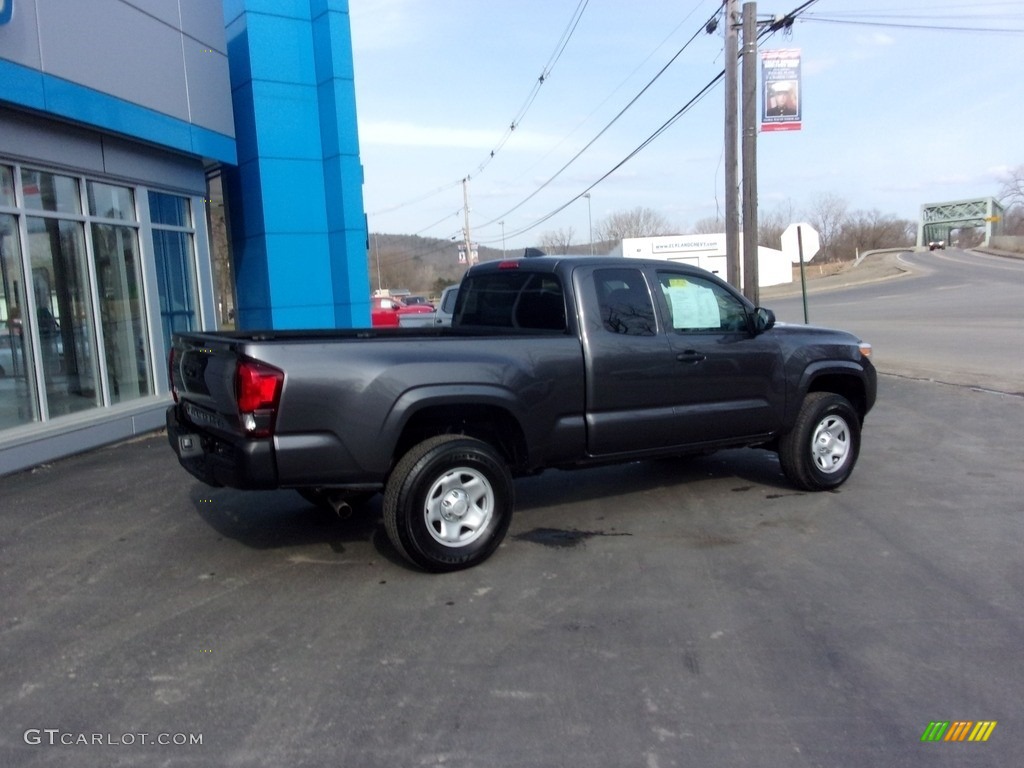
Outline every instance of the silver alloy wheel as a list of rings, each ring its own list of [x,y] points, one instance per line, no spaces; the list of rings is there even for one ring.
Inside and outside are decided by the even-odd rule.
[[[434,482],[426,496],[424,511],[426,526],[432,537],[439,543],[448,547],[462,547],[476,541],[488,528],[495,506],[495,493],[486,476],[477,470],[466,467],[458,467],[447,471]]]
[[[843,418],[834,414],[830,414],[820,421],[814,430],[810,448],[813,462],[820,472],[827,474],[832,474],[841,470],[848,460],[852,446],[852,438],[849,426]]]

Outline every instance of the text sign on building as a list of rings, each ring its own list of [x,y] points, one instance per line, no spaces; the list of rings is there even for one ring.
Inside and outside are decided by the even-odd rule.
[[[11,20],[13,11],[13,4],[14,0],[0,0],[0,25],[6,24]]]
[[[799,48],[762,51],[762,131],[783,131],[800,130],[802,121],[801,66]]]

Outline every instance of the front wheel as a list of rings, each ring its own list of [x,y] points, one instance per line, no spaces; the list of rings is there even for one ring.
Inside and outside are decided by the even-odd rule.
[[[858,458],[860,444],[860,419],[848,400],[837,394],[825,392],[811,392],[805,398],[793,428],[781,438],[779,446],[780,463],[787,478],[795,485],[806,490],[828,490],[839,486],[848,479]]]
[[[442,573],[470,567],[485,561],[500,544],[510,524],[514,503],[514,487],[508,467],[500,455],[488,443],[459,435],[443,435],[425,440],[412,448],[396,465],[386,485],[383,503],[383,518],[389,538],[397,550],[409,560],[425,570]]]

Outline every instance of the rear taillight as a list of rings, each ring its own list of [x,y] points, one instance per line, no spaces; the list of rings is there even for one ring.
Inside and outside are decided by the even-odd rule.
[[[236,397],[242,428],[250,435],[256,437],[268,436],[273,429],[285,374],[278,369],[263,363],[251,360],[240,360],[236,370]]]
[[[170,392],[175,403],[177,403],[179,399],[175,383],[175,378],[174,374],[175,370],[175,364],[176,350],[172,347],[168,357],[168,377]]]

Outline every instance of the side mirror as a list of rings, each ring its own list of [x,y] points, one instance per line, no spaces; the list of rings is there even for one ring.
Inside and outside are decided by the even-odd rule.
[[[755,334],[759,334],[768,331],[775,325],[776,319],[774,312],[772,310],[762,307],[758,307],[755,311],[754,318]]]

